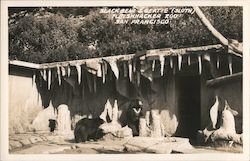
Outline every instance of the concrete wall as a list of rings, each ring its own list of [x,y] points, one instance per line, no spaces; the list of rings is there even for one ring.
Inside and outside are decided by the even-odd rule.
[[[206,86],[206,81],[211,78],[208,73],[208,71],[204,71],[202,74],[201,79],[201,112],[201,125],[200,129],[204,129],[205,128],[211,123],[209,113],[210,113],[210,109],[213,105],[215,102],[215,90]]]
[[[215,96],[216,94],[219,98],[219,114],[223,109],[225,104],[225,100],[227,100],[231,108],[239,113],[236,117],[235,115],[236,130],[237,134],[242,132],[242,112],[243,108],[242,101],[243,103],[242,96],[242,79],[238,78],[232,81],[224,81],[219,85],[211,86],[207,86],[205,81],[213,79],[213,77],[218,77],[229,74],[229,70],[228,66],[227,57],[223,57],[219,69],[216,68],[216,63],[215,58],[212,57],[212,61],[204,66],[207,69],[202,73],[201,80],[201,119],[202,117],[201,124],[201,129],[203,129],[207,127],[211,124],[209,113],[211,108],[215,102]],[[236,73],[242,71],[242,65],[239,61],[238,58],[233,57],[233,63],[234,61],[233,68],[234,66],[233,70],[235,74]]]
[[[93,91],[94,85],[94,76],[85,71],[82,71],[82,76],[81,83],[78,85],[76,71],[72,70],[71,76],[62,78],[62,83],[59,85],[56,71],[53,71],[51,88],[49,91],[47,81],[43,80],[38,71],[23,67],[10,65],[9,80],[9,127],[10,133],[16,133],[37,130],[48,130],[48,119],[56,116],[57,107],[62,104],[66,104],[69,108],[72,120],[74,119],[75,115],[80,115],[83,117],[98,117],[103,112],[105,104],[109,99],[112,105],[115,99],[118,100],[119,114],[119,121],[122,125],[126,125],[126,111],[130,99],[137,98],[142,98],[144,105],[143,111],[148,124],[152,122],[149,112],[152,109],[158,109],[164,126],[165,134],[170,136],[174,134],[178,125],[178,114],[176,106],[175,93],[175,80],[173,76],[169,77],[173,72],[167,71],[166,76],[162,77],[156,76],[152,82],[141,76],[141,84],[138,86],[130,82],[127,77],[122,77],[118,80],[114,79],[114,76],[110,71],[109,78],[103,85],[101,78],[96,78],[96,92]],[[36,80],[33,79],[33,74],[36,74]],[[154,74],[159,75],[159,73]]]
[[[242,112],[243,108],[242,103],[242,83],[239,79],[238,81],[223,84],[223,85],[216,87],[210,87],[202,86],[201,91],[201,118],[203,118],[201,121],[201,129],[203,129],[211,124],[209,113],[210,109],[213,105],[215,102],[215,95],[218,95],[219,99],[219,112],[223,111],[225,100],[229,101],[228,102],[230,107],[234,110],[238,112],[238,116],[235,116],[236,130],[237,134],[242,132]]]
[[[152,119],[150,115],[150,110],[158,109],[163,124],[165,135],[169,136],[174,135],[179,125],[180,105],[178,104],[179,96],[179,88],[176,82],[176,76],[181,75],[198,75],[198,70],[197,63],[187,67],[187,64],[183,64],[182,68],[179,72],[175,66],[173,71],[170,67],[169,64],[165,66],[165,71],[164,76],[160,77],[159,70],[160,63],[157,61],[155,70],[152,74],[154,78],[152,82],[141,76],[140,85],[136,85],[136,83],[131,83],[128,78],[121,76],[125,73],[120,73],[120,77],[117,81],[109,67],[106,81],[103,85],[102,78],[98,78],[87,72],[86,70],[82,69],[81,81],[80,85],[77,80],[77,70],[72,68],[70,77],[66,76],[62,77],[61,81],[61,85],[59,85],[56,69],[52,69],[52,78],[51,89],[48,89],[48,82],[41,77],[40,72],[23,67],[11,66],[9,76],[9,128],[11,133],[16,132],[22,132],[36,130],[48,130],[48,118],[55,117],[57,108],[62,104],[67,104],[73,121],[76,115],[84,117],[97,117],[103,112],[107,99],[114,105],[114,100],[118,100],[119,116],[119,121],[122,125],[126,125],[126,109],[131,98],[141,98],[144,104],[143,110],[147,123],[151,124]],[[236,82],[215,88],[206,87],[206,81],[212,77],[208,64],[204,63],[200,80],[200,129],[204,129],[210,122],[209,111],[214,102],[215,92],[223,99],[227,99],[231,107],[240,113],[236,118],[237,131],[241,132],[242,108],[242,86],[241,82]],[[33,74],[36,74],[36,81],[32,80]],[[223,107],[223,102],[220,106]],[[175,59],[175,65],[177,60]]]
[[[128,108],[129,100],[136,98],[141,98],[144,105],[143,110],[147,123],[150,124],[152,120],[149,113],[151,109],[155,109],[159,110],[159,114],[161,117],[164,128],[165,134],[170,136],[174,134],[178,125],[178,114],[176,106],[175,93],[175,80],[173,76],[169,76],[173,73],[168,70],[165,77],[155,77],[152,82],[141,76],[140,85],[132,84],[127,77],[120,77],[117,81],[111,72],[108,74],[106,82],[102,84],[102,78],[94,78],[93,75],[82,69],[81,82],[79,85],[77,78],[76,71],[72,68],[72,73],[70,77],[65,76],[62,81],[60,86],[56,77],[56,73],[54,72],[52,80],[51,89],[48,90],[46,81],[41,78],[37,78],[37,82],[39,82],[38,90],[41,95],[42,103],[46,108],[51,100],[53,106],[56,110],[59,105],[64,104],[68,106],[71,113],[71,118],[74,119],[75,115],[80,115],[83,117],[98,117],[103,112],[105,104],[109,100],[113,106],[114,100],[118,100],[119,116],[119,121],[123,126],[126,125],[126,109]],[[96,79],[96,92],[92,90]],[[156,72],[155,75],[159,75]]]
[[[9,91],[8,89],[9,95],[8,97],[9,101],[9,132],[12,133],[20,133],[28,131],[31,131],[32,129],[31,125],[34,118],[35,118],[39,111],[43,109],[41,105],[41,99],[39,98],[39,94],[37,90],[35,82],[32,81],[33,74],[33,70],[27,68],[14,66],[10,66],[9,73]]]
[[[151,106],[152,109],[159,109],[159,111],[161,118],[162,123],[164,127],[164,131],[166,136],[172,136],[176,131],[179,123],[178,120],[178,115],[177,100],[175,86],[175,76],[171,73],[173,72],[168,72],[167,75],[161,78],[155,80],[153,84],[154,84],[154,88],[156,92],[153,94],[152,99],[154,102]]]
[[[227,100],[230,107],[234,110],[238,112],[238,114],[239,115],[235,116],[235,120],[236,132],[238,133],[242,133],[242,121],[243,115],[242,110],[243,112],[242,97],[242,83],[240,80],[232,83],[226,83],[223,85],[217,88],[216,89],[216,93],[218,93],[218,96],[222,98],[222,101],[220,102],[222,107],[224,107],[224,100]],[[221,111],[224,108],[220,108]]]

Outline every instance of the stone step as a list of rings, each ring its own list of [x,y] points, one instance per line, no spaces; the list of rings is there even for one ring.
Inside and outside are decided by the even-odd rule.
[[[127,152],[132,153],[141,152],[150,153],[165,154],[169,154],[173,151],[178,151],[180,152],[187,149],[193,149],[192,145],[189,143],[189,139],[183,138],[171,137],[167,138],[161,137],[154,138],[150,137],[135,137],[133,138],[132,138],[124,145]]]

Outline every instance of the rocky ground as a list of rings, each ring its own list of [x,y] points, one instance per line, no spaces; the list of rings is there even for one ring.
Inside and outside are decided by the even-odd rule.
[[[83,143],[75,143],[74,140],[73,133],[67,134],[60,134],[44,132],[34,133],[18,134],[9,136],[9,150],[10,154],[95,154],[104,153],[108,154],[131,153],[154,153],[158,154],[181,153],[217,153],[240,152],[243,150],[239,148],[230,148],[232,149],[224,148],[198,147],[191,146],[188,139],[184,138],[170,137],[172,138],[158,138],[140,137],[136,137],[124,139],[114,139],[94,141],[90,141]]]

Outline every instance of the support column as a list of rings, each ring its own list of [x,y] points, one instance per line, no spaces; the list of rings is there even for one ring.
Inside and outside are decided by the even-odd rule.
[[[139,136],[144,137],[148,136],[148,131],[149,133],[146,123],[146,119],[144,118],[140,118],[139,123]]]
[[[71,132],[71,126],[70,111],[68,110],[68,106],[64,104],[60,105],[59,104],[58,111],[58,116],[57,120],[58,126],[58,133],[62,134],[66,134]]]
[[[151,137],[160,137],[162,136],[161,133],[162,135],[161,130],[161,119],[159,114],[159,110],[155,109],[153,109],[151,110],[152,120],[152,126]]]

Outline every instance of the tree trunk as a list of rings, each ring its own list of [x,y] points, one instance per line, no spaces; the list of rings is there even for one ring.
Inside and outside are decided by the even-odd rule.
[[[226,46],[230,46],[228,47],[233,50],[235,55],[242,57],[243,56],[236,53],[238,53],[242,54],[242,49],[240,49],[240,48],[233,45],[229,44],[228,40],[219,32],[216,30],[206,17],[200,9],[199,7],[195,6],[193,7],[197,15],[200,19],[201,21],[214,36],[224,45]]]

